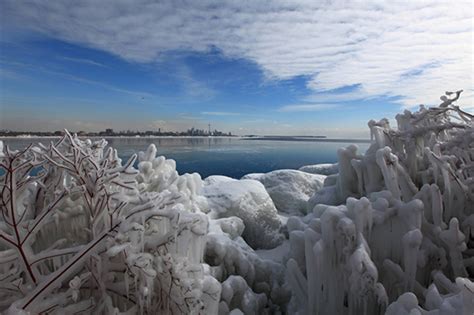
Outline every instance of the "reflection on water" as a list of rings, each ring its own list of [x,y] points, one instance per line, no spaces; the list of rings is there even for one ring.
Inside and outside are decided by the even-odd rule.
[[[190,138],[107,138],[109,145],[117,149],[124,160],[136,152],[146,150],[149,144],[153,143],[157,146],[158,154],[176,160],[179,174],[197,172],[203,177],[216,174],[239,178],[248,173],[261,172],[267,172],[277,169],[296,169],[304,165],[323,163],[332,163],[337,161],[337,149],[351,144],[349,143],[285,141],[245,140],[238,138],[202,138],[194,137]],[[49,138],[7,138],[2,140],[13,149],[19,149],[31,143],[41,142],[46,144],[55,139]],[[369,145],[368,143],[359,143],[358,146],[361,153],[365,152]]]

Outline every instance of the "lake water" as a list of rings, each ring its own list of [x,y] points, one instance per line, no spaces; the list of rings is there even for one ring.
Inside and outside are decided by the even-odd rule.
[[[157,146],[158,154],[176,160],[179,174],[197,172],[204,178],[210,175],[224,175],[239,179],[246,174],[267,172],[278,169],[297,169],[305,165],[337,162],[337,149],[351,144],[350,140],[346,142],[326,142],[292,141],[248,140],[237,138],[194,138],[107,138],[108,143],[118,150],[120,156],[124,159],[136,152],[146,150],[149,144],[153,143]],[[41,142],[46,144],[55,139],[41,138],[0,138],[13,149],[19,149],[31,143]],[[362,154],[369,147],[369,143],[358,143],[359,149]]]

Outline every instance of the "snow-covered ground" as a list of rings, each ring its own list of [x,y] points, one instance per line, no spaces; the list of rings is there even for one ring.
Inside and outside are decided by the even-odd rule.
[[[443,106],[397,115],[398,129],[392,129],[386,120],[368,122],[374,142],[363,156],[354,144],[338,151],[338,164],[307,165],[298,170],[279,170],[264,174],[249,174],[239,180],[223,176],[211,176],[203,180],[199,174],[177,174],[175,161],[157,156],[154,145],[123,163],[113,149],[105,151],[106,141],[84,141],[68,134],[52,146],[38,146],[21,151],[9,151],[0,140],[0,160],[4,173],[1,177],[0,262],[0,311],[10,314],[36,314],[42,312],[54,314],[87,313],[120,314],[387,314],[474,314],[474,135],[473,116],[444,101]],[[43,171],[33,177],[27,175],[31,167],[41,167]],[[132,167],[138,157],[138,169]]]

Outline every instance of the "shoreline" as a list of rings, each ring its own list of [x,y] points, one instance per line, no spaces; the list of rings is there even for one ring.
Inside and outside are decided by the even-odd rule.
[[[242,140],[249,140],[272,141],[288,141],[293,142],[297,141],[302,142],[323,142],[344,143],[348,143],[346,142],[355,143],[370,143],[373,141],[369,139],[355,139],[333,138],[315,138],[293,137],[242,137]]]

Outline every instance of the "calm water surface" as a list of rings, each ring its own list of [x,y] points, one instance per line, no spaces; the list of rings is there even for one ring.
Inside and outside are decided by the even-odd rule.
[[[107,138],[109,145],[117,149],[124,160],[136,152],[146,150],[149,144],[153,143],[157,146],[158,154],[176,160],[179,174],[197,172],[204,178],[210,175],[225,175],[235,178],[239,178],[248,173],[256,173],[267,172],[278,169],[297,169],[301,166],[322,163],[332,163],[337,161],[337,148],[344,147],[352,143],[336,142],[277,141],[259,140],[246,140],[238,138]],[[46,144],[55,139],[47,138],[0,138],[13,149],[19,149],[31,143],[41,142]],[[368,147],[369,143],[358,143],[359,150],[362,154]]]

